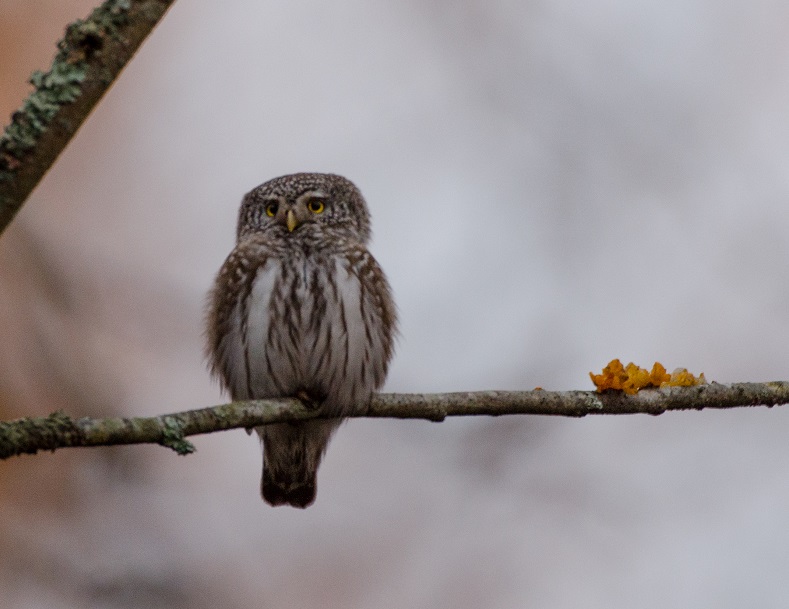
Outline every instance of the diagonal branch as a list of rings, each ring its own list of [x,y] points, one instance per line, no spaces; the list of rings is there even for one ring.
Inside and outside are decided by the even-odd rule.
[[[657,415],[670,410],[718,409],[760,405],[771,406],[789,403],[789,382],[713,384],[645,390],[632,395],[617,391],[598,393],[590,391],[557,392],[540,390],[516,392],[497,391],[433,394],[379,394],[374,397],[367,411],[357,417],[424,419],[438,422],[449,416],[528,414],[579,417],[594,414],[646,414]],[[64,447],[154,443],[169,447],[181,454],[193,453],[196,448],[184,437],[237,428],[248,428],[275,422],[304,420],[321,416],[319,410],[312,409],[295,399],[273,399],[230,403],[208,408],[152,417],[90,419],[86,418],[74,419],[60,411],[43,418],[26,418],[0,423],[0,459]]]
[[[85,20],[78,20],[67,27],[65,36],[58,44],[58,52],[48,73],[35,72],[29,80],[36,87],[13,117],[0,138],[0,234],[4,230],[117,76],[170,6],[175,0],[107,0]]]

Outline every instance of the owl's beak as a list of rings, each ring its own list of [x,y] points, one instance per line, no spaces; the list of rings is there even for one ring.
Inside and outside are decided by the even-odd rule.
[[[290,233],[298,226],[299,222],[293,210],[289,209],[286,216],[286,225]]]

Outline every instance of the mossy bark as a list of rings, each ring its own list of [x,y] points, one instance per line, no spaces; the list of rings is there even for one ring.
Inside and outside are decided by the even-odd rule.
[[[27,198],[144,40],[175,0],[107,0],[86,18],[68,25],[64,38],[58,44],[58,51],[48,72],[35,72],[29,80],[35,89],[12,116],[11,121],[0,138],[0,234],[6,228]]]

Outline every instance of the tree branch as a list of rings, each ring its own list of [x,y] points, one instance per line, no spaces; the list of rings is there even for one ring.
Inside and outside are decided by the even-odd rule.
[[[0,234],[6,228],[22,205],[114,80],[170,6],[175,0],[107,0],[85,20],[78,20],[67,27],[65,36],[58,44],[58,52],[48,73],[35,72],[29,80],[36,87],[13,117],[0,139]]]
[[[716,409],[763,405],[770,406],[789,403],[789,382],[713,384],[645,390],[632,395],[617,391],[598,393],[591,391],[558,392],[539,390],[519,392],[496,391],[436,394],[379,394],[374,397],[367,411],[357,417],[424,419],[438,422],[449,416],[524,414],[581,417],[592,414],[645,414],[658,415],[670,410],[687,410]],[[0,423],[0,459],[64,447],[154,443],[168,447],[183,455],[194,452],[194,447],[185,437],[236,428],[249,428],[269,423],[302,420],[321,417],[320,411],[309,407],[294,398],[237,402],[208,408],[152,417],[89,419],[74,419],[60,411],[43,418],[26,418]]]

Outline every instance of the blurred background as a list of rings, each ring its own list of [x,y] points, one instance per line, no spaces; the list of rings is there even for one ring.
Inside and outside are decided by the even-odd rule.
[[[789,326],[789,8],[784,2],[711,0],[400,1],[282,2],[189,0],[176,3],[0,239],[0,416],[44,415],[60,407],[75,415],[152,415],[225,402],[208,376],[202,354],[203,297],[233,243],[237,206],[243,193],[273,176],[298,171],[334,171],[355,180],[370,204],[375,234],[372,250],[388,274],[399,304],[402,334],[386,390],[407,392],[497,389],[591,389],[588,373],[616,357],[648,367],[656,360],[724,382],[786,379]],[[516,608],[779,608],[789,603],[789,409],[759,409],[568,420],[528,417],[457,419],[442,423],[353,420],[338,432],[321,467],[317,503],[306,511],[268,507],[259,499],[260,449],[242,430],[195,438],[198,453],[184,459],[156,446],[69,450],[0,462],[0,594],[7,609],[171,607]],[[0,9],[0,112],[7,118],[26,96],[30,71],[47,68],[66,22],[87,15],[97,0],[3,0]]]

